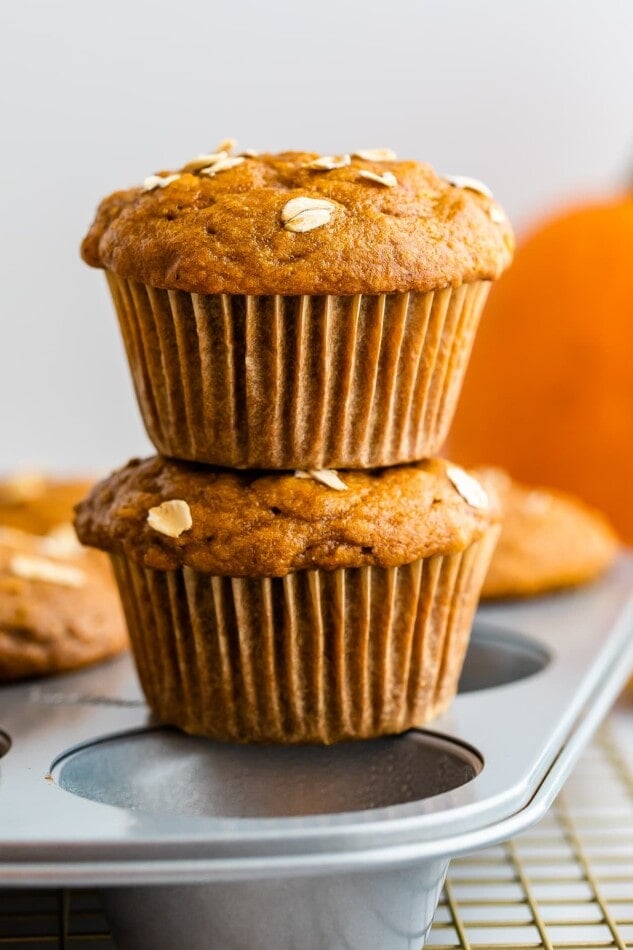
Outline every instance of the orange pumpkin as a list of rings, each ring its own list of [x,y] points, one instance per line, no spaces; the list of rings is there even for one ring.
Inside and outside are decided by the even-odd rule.
[[[467,465],[500,463],[518,478],[571,490],[607,513],[624,539],[633,544],[633,195],[628,195],[605,202],[579,207],[550,220],[520,245],[513,265],[494,287],[484,314],[447,448],[449,455]]]

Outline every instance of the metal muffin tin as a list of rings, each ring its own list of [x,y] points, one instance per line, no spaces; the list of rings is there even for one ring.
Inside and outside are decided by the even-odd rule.
[[[240,747],[189,737],[151,722],[128,657],[80,673],[0,689],[0,885],[99,886],[118,947],[238,950],[326,950],[344,948],[399,950],[423,946],[451,857],[506,839],[538,820],[548,808],[578,756],[624,682],[633,658],[633,556],[624,553],[602,581],[581,590],[526,602],[485,607],[479,611],[458,697],[449,711],[425,729],[397,737],[325,748]]]

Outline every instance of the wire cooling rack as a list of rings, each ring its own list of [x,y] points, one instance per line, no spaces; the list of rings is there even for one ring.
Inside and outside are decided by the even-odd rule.
[[[624,707],[616,711],[581,760],[547,816],[534,829],[501,846],[454,860],[426,950],[457,948],[465,950],[491,950],[501,948],[534,948],[584,950],[595,947],[633,949],[633,709]]]
[[[526,950],[543,949],[588,950],[592,948],[633,948],[633,706],[623,704],[616,710],[584,756],[547,816],[532,830],[503,845],[454,860],[426,950]],[[95,891],[0,890],[0,949],[114,950],[114,946]]]

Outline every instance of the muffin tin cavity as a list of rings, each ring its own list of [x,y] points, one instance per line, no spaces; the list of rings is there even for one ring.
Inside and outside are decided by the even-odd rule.
[[[545,669],[551,661],[551,654],[543,645],[529,637],[496,626],[488,625],[479,621],[474,628],[458,687],[458,694],[468,693],[514,683],[535,675]]]
[[[11,747],[11,739],[4,731],[0,730],[0,759],[8,752]]]
[[[414,802],[451,791],[471,781],[483,769],[482,757],[465,745],[428,732],[412,731],[400,736],[361,742],[347,742],[328,747],[312,746],[239,746],[188,736],[166,727],[115,736],[87,745],[60,758],[52,771],[56,782],[66,791],[95,801],[157,815],[197,817],[271,818],[361,811]]]

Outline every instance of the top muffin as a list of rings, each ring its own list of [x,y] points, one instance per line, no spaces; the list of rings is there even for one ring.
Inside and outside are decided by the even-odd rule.
[[[388,148],[360,151],[348,156],[321,156],[313,152],[285,152],[280,154],[230,153],[230,142],[217,151],[194,159],[178,170],[149,177],[143,185],[115,193],[103,200],[81,249],[86,263],[156,288],[201,294],[296,295],[341,294],[345,295],[434,290],[497,277],[509,263],[514,243],[509,223],[485,186],[470,178],[441,178],[428,164],[398,160]]]

